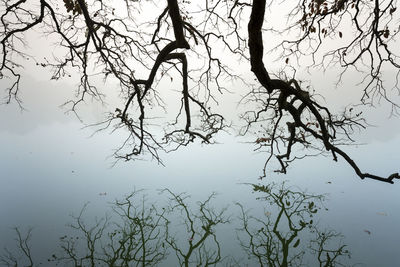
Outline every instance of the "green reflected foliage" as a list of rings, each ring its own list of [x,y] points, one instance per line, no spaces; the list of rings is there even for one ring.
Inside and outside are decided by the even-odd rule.
[[[350,253],[342,243],[342,235],[332,230],[322,230],[316,222],[317,214],[323,208],[324,195],[319,195],[309,194],[301,190],[288,187],[283,183],[280,185],[273,184],[265,185],[258,185],[252,184],[253,192],[257,194],[257,199],[265,203],[263,214],[252,215],[250,212],[245,210],[243,204],[237,203],[240,209],[240,221],[243,223],[239,229],[239,239],[241,246],[246,252],[250,259],[255,259],[260,266],[280,266],[284,267],[289,266],[345,266],[344,262],[344,258],[350,257]]]
[[[319,211],[323,209],[324,195],[309,194],[301,190],[288,187],[283,184],[256,185],[251,183],[253,192],[261,205],[261,209],[248,209],[244,203],[236,203],[240,215],[230,216],[228,207],[216,208],[215,193],[209,195],[205,200],[193,202],[191,197],[184,193],[178,194],[168,189],[160,190],[160,197],[165,199],[157,203],[150,202],[147,194],[142,191],[135,191],[121,199],[111,203],[112,210],[109,215],[87,222],[87,203],[77,216],[72,216],[73,222],[68,225],[70,234],[61,236],[58,248],[45,262],[36,264],[35,258],[31,251],[31,229],[25,235],[16,227],[16,246],[6,248],[0,258],[0,263],[5,266],[72,266],[76,267],[99,266],[170,266],[171,262],[176,266],[346,266],[346,261],[351,255],[342,241],[344,236],[334,231],[322,229],[317,223]],[[239,251],[231,251],[229,256],[223,249],[225,240],[220,227],[232,228],[238,237],[231,240],[237,243]]]

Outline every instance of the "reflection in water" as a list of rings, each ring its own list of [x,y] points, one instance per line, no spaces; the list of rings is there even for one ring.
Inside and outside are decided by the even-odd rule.
[[[52,266],[56,265],[69,266],[226,266],[345,266],[345,260],[350,255],[342,241],[342,235],[334,231],[322,229],[316,224],[318,212],[323,206],[324,196],[309,194],[297,189],[289,188],[284,183],[280,185],[272,184],[266,186],[251,184],[253,191],[263,204],[263,212],[247,210],[244,204],[237,203],[240,213],[237,217],[229,216],[227,207],[218,208],[212,203],[216,194],[212,194],[204,200],[196,203],[186,194],[177,194],[168,189],[160,191],[165,200],[162,205],[158,203],[150,203],[144,191],[136,191],[113,203],[111,215],[106,216],[91,223],[87,223],[84,218],[87,212],[87,203],[77,216],[72,216],[73,221],[69,226],[71,234],[60,237],[58,250],[48,258],[46,262],[36,263],[30,242],[31,238],[31,229],[25,235],[16,227],[16,246],[6,248],[0,258],[0,263],[6,266]],[[243,251],[231,251],[230,255],[223,255],[221,237],[218,230],[233,224],[241,225],[236,229],[236,239]],[[241,253],[246,253],[248,257],[240,257]]]
[[[324,199],[324,195],[313,195],[300,191],[285,187],[284,183],[279,186],[272,184],[266,186],[260,185],[253,185],[253,191],[262,195],[257,198],[271,205],[266,205],[264,212],[264,216],[256,216],[250,215],[244,209],[243,205],[237,204],[240,207],[241,213],[240,219],[243,227],[238,230],[242,233],[243,238],[239,238],[241,246],[247,253],[249,257],[256,259],[260,266],[304,266],[304,259],[309,260],[305,266],[345,266],[342,262],[344,256],[350,256],[349,252],[341,242],[341,235],[332,230],[321,230],[315,222],[316,216],[322,205]]]

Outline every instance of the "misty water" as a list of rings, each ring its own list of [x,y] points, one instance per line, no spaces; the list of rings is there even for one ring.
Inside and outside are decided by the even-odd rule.
[[[144,189],[150,203],[163,201],[157,190],[167,188],[176,193],[186,192],[191,198],[191,203],[206,199],[209,194],[216,192],[218,196],[211,202],[216,210],[228,206],[226,215],[231,217],[232,223],[219,228],[223,255],[242,255],[235,231],[238,222],[239,210],[235,203],[239,202],[262,218],[263,209],[269,205],[256,200],[257,195],[252,193],[252,187],[243,183],[258,183],[266,185],[273,181],[277,183],[286,180],[288,185],[295,186],[316,194],[328,194],[324,205],[329,210],[320,212],[317,217],[319,227],[333,229],[344,236],[343,242],[351,253],[351,258],[345,262],[365,266],[395,266],[400,262],[399,253],[400,230],[396,227],[400,224],[398,186],[371,181],[359,181],[348,166],[323,158],[311,158],[294,165],[286,176],[273,174],[261,181],[257,179],[264,159],[263,155],[252,152],[248,144],[240,143],[232,136],[223,136],[220,144],[212,146],[196,146],[165,156],[165,168],[152,161],[120,163],[111,168],[112,159],[106,157],[112,151],[113,135],[101,134],[88,139],[90,131],[80,130],[80,123],[55,123],[38,127],[28,133],[18,134],[1,131],[1,170],[0,221],[1,247],[14,248],[16,235],[12,228],[18,226],[23,232],[33,226],[31,243],[33,258],[38,262],[51,266],[46,260],[59,250],[60,237],[73,232],[66,225],[73,222],[71,214],[78,214],[85,203],[89,202],[84,218],[88,224],[93,223],[95,217],[99,218],[111,213],[112,202],[135,190]],[[390,150],[400,145],[400,139],[396,137],[386,142],[376,141],[368,146],[353,148],[353,153],[363,165],[375,171],[394,170],[398,159]],[[174,254],[170,252],[170,258],[163,264],[174,266]]]
[[[344,161],[334,162],[330,157],[311,157],[292,164],[287,175],[270,172],[264,180],[259,180],[266,155],[253,151],[253,145],[231,133],[220,134],[217,144],[208,146],[197,144],[163,156],[165,167],[152,160],[121,162],[113,166],[112,152],[121,142],[121,138],[106,131],[93,136],[93,128],[85,128],[72,116],[64,114],[57,106],[60,102],[44,105],[32,105],[29,111],[22,112],[15,106],[1,106],[0,119],[0,239],[1,256],[7,255],[5,248],[17,254],[15,226],[24,234],[29,228],[33,228],[30,242],[33,261],[44,266],[55,266],[53,255],[62,255],[61,243],[64,237],[82,237],[81,233],[68,227],[86,203],[87,207],[82,217],[88,226],[108,215],[111,221],[119,221],[112,208],[116,200],[121,200],[131,192],[139,191],[137,203],[142,195],[146,196],[145,211],[155,204],[159,210],[170,205],[168,193],[160,194],[160,190],[167,188],[177,195],[184,194],[189,208],[195,212],[199,201],[205,201],[213,192],[217,194],[210,202],[209,208],[217,212],[226,207],[224,215],[230,222],[218,225],[213,230],[220,243],[223,260],[216,266],[258,266],[256,259],[248,256],[239,243],[241,222],[239,203],[253,216],[262,220],[277,215],[277,207],[266,201],[258,199],[262,194],[254,192],[250,184],[269,185],[273,182],[279,186],[284,180],[286,187],[316,195],[326,194],[326,200],[320,205],[321,209],[313,217],[314,224],[321,231],[333,230],[339,234],[331,246],[345,245],[351,256],[344,255],[340,261],[350,266],[397,266],[400,262],[400,245],[399,183],[393,185],[369,180],[361,181]],[[398,170],[400,139],[397,120],[391,120],[377,128],[371,128],[366,136],[360,135],[360,141],[369,144],[347,147],[348,151],[367,172],[375,172],[385,175]],[[180,243],[181,248],[185,250],[191,237],[184,229],[181,213],[175,211],[171,215],[171,232]],[[302,235],[300,245],[291,244],[291,252],[307,251],[310,245],[302,240],[312,240],[311,233],[306,231]],[[167,248],[168,255],[158,266],[177,266],[177,258],[172,248]],[[309,253],[303,257],[304,266],[313,266],[316,257]],[[260,229],[259,224],[253,222],[254,229]],[[88,110],[88,114],[96,114],[96,110]]]

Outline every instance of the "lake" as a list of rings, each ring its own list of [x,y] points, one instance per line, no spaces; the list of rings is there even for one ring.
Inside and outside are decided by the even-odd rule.
[[[113,158],[108,157],[117,146],[119,138],[105,132],[91,137],[92,129],[81,129],[82,125],[73,120],[45,123],[23,132],[8,131],[4,129],[0,132],[0,170],[0,248],[15,249],[16,232],[11,228],[18,226],[24,234],[29,227],[33,227],[31,243],[33,259],[44,266],[53,266],[52,254],[61,255],[60,237],[80,235],[67,226],[75,221],[70,214],[77,216],[85,203],[89,203],[83,217],[89,227],[107,214],[115,220],[119,220],[112,210],[113,203],[134,191],[145,190],[137,194],[147,196],[145,211],[155,202],[160,211],[164,205],[170,207],[168,200],[171,196],[167,193],[160,194],[159,190],[167,188],[177,195],[184,193],[191,198],[186,199],[188,207],[196,214],[199,210],[198,201],[205,201],[212,192],[218,193],[210,202],[209,210],[219,211],[226,207],[225,215],[231,222],[218,225],[213,231],[220,241],[222,259],[216,266],[258,266],[256,258],[251,258],[239,244],[238,235],[245,239],[247,235],[238,234],[241,224],[239,203],[255,217],[265,222],[269,214],[274,222],[279,209],[267,201],[258,199],[262,194],[254,192],[248,183],[268,185],[274,182],[279,186],[285,180],[285,186],[295,191],[306,191],[309,195],[327,194],[321,210],[314,217],[314,222],[321,231],[332,229],[343,236],[335,241],[334,245],[345,244],[352,257],[342,259],[346,264],[358,266],[396,266],[400,261],[400,231],[397,226],[400,222],[399,182],[392,185],[369,180],[361,181],[341,159],[337,164],[329,158],[313,157],[300,161],[291,166],[287,175],[272,173],[262,181],[258,180],[266,155],[253,152],[253,146],[232,135],[222,134],[218,144],[209,146],[195,145],[164,156],[165,167],[151,161],[120,162],[112,168]],[[370,139],[369,145],[349,147],[349,151],[368,172],[387,173],[397,171],[399,156],[391,150],[400,146],[400,135],[395,135],[388,140]],[[191,235],[184,231],[185,219],[177,209],[171,213],[171,233],[177,238],[179,246],[184,250],[188,248]],[[176,266],[178,257],[170,250],[167,258],[160,262],[160,266]],[[303,262],[315,262],[314,256],[307,254],[303,257]],[[301,241],[297,249],[303,246],[306,251],[309,246]],[[311,234],[304,233],[304,239],[309,238]],[[209,243],[211,252],[216,246]],[[227,256],[236,256],[235,262]],[[254,221],[254,228],[261,229]],[[291,251],[296,249],[291,242]],[[192,242],[200,237],[196,234]],[[289,231],[282,226],[282,231]]]

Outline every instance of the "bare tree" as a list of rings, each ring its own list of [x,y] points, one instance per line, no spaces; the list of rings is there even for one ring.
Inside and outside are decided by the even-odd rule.
[[[280,164],[279,172],[286,173],[288,164],[297,159],[314,154],[330,153],[335,161],[341,156],[361,179],[367,178],[390,183],[400,177],[398,173],[382,176],[362,172],[356,162],[342,149],[342,145],[353,144],[352,133],[357,128],[364,128],[366,124],[360,113],[350,108],[337,115],[316,100],[314,93],[297,78],[295,62],[309,68],[326,69],[332,67],[340,69],[340,78],[349,71],[357,71],[363,74],[360,82],[364,85],[361,104],[373,104],[382,98],[391,103],[395,114],[398,106],[389,93],[390,85],[398,92],[399,59],[395,48],[398,32],[397,0],[390,0],[365,2],[360,0],[305,0],[293,1],[293,7],[288,9],[287,27],[280,29],[263,26],[269,22],[277,1],[253,0],[210,0],[193,3],[187,0],[145,1],[64,0],[64,6],[55,0],[15,1],[2,0],[0,40],[2,53],[0,72],[3,77],[9,76],[12,82],[6,92],[6,104],[14,99],[19,103],[18,93],[21,76],[20,70],[28,58],[33,59],[39,67],[50,68],[56,81],[77,71],[80,75],[77,98],[67,103],[73,111],[89,96],[101,100],[106,92],[95,83],[99,73],[105,81],[118,81],[121,104],[102,122],[97,124],[101,129],[112,127],[115,131],[123,129],[127,136],[115,154],[118,159],[132,160],[147,154],[161,163],[159,151],[173,151],[198,139],[205,143],[213,143],[215,134],[229,126],[222,114],[213,112],[219,93],[229,91],[229,81],[250,88],[245,100],[256,104],[254,108],[242,116],[246,124],[241,133],[247,136],[255,126],[263,132],[254,141],[260,148],[269,150],[263,175],[266,176],[266,166],[274,156]],[[58,45],[58,54],[52,59],[39,60],[29,55],[24,34],[34,30],[44,33]],[[175,95],[166,81],[180,81],[179,94],[175,101],[174,119],[157,120],[161,108],[167,110],[165,93]],[[264,61],[264,46],[268,46],[285,66],[282,72],[274,73]],[[235,60],[247,65],[257,79],[231,67]],[[277,39],[283,36],[282,42],[272,47],[262,37],[266,32],[275,34]],[[386,71],[395,71],[387,83],[383,76]],[[327,42],[335,39],[340,41],[332,48]],[[156,125],[161,125],[164,133],[159,135]]]
[[[291,189],[282,184],[282,186],[272,185],[267,186],[253,185],[257,198],[266,203],[263,217],[258,212],[255,217],[239,203],[239,221],[240,227],[236,232],[239,239],[239,246],[225,255],[223,249],[228,243],[221,241],[221,230],[232,222],[227,215],[227,208],[216,208],[213,193],[203,201],[193,203],[187,194],[177,194],[167,189],[161,191],[170,199],[161,206],[149,203],[145,195],[140,191],[136,191],[112,203],[112,216],[107,216],[87,222],[87,203],[77,216],[73,216],[73,223],[69,224],[70,231],[59,239],[58,249],[47,260],[49,265],[76,266],[161,266],[173,264],[179,266],[254,266],[254,260],[261,266],[345,266],[344,257],[350,255],[346,245],[342,244],[342,235],[332,230],[323,230],[313,221],[323,199],[323,195],[313,195]],[[31,240],[31,229],[24,234],[16,227],[16,242],[14,246],[7,246],[0,258],[0,263],[5,266],[39,266],[43,263],[37,264],[38,255],[34,255],[31,248],[35,246],[35,239]],[[235,242],[234,235],[229,234],[232,239],[227,242]],[[242,252],[249,257],[238,257]],[[315,259],[311,263],[310,258]]]
[[[96,220],[93,226],[85,223],[83,217],[86,206],[81,210],[79,216],[74,216],[74,222],[69,226],[76,231],[76,236],[64,236],[60,238],[62,254],[58,255],[54,254],[50,260],[74,266],[156,266],[167,256],[167,250],[163,240],[166,234],[164,226],[164,216],[165,210],[158,211],[155,205],[148,204],[144,195],[140,195],[140,191],[136,191],[126,196],[122,201],[116,201],[113,205],[113,210],[116,217],[111,224],[109,216]]]
[[[321,105],[314,99],[311,92],[302,87],[300,82],[295,78],[278,77],[272,79],[263,62],[263,45],[262,29],[265,18],[266,0],[254,0],[249,23],[249,41],[250,61],[252,69],[262,86],[250,94],[252,100],[260,104],[259,110],[249,112],[246,117],[249,125],[245,128],[244,133],[255,123],[266,120],[270,123],[264,129],[265,136],[257,139],[256,143],[269,148],[270,153],[266,165],[274,154],[282,167],[277,172],[286,173],[287,165],[294,160],[308,155],[292,156],[292,151],[297,144],[303,150],[314,149],[320,152],[330,152],[336,162],[339,156],[345,159],[361,179],[369,178],[393,184],[393,179],[400,178],[399,173],[393,173],[387,177],[383,177],[367,173],[363,173],[353,159],[338,146],[354,142],[350,135],[355,128],[365,127],[364,120],[360,117],[360,113],[351,113],[352,109],[346,110],[342,115],[333,115],[327,107]],[[383,82],[380,78],[382,65],[388,62],[398,71],[397,58],[394,52],[383,38],[388,38],[389,34],[386,30],[391,22],[395,7],[394,1],[376,1],[371,5],[362,1],[323,1],[312,0],[299,2],[289,15],[296,22],[282,32],[286,33],[293,28],[299,27],[302,32],[298,39],[281,42],[280,47],[287,64],[290,56],[299,56],[305,53],[311,54],[313,66],[317,65],[317,54],[322,47],[323,39],[338,33],[339,38],[343,38],[343,32],[338,30],[339,26],[347,25],[344,20],[350,17],[348,22],[357,28],[357,34],[353,35],[349,44],[327,52],[323,52],[320,64],[323,68],[327,62],[334,65],[337,61],[346,69],[352,66],[357,69],[357,63],[363,64],[370,61],[370,73],[364,78],[369,80],[364,90],[363,102],[370,97],[369,91],[379,92],[381,96],[390,101],[386,96]],[[309,48],[303,48],[305,42]],[[364,57],[369,58],[364,62]],[[396,109],[396,104],[392,103]]]
[[[264,216],[256,215],[249,215],[249,211],[246,211],[242,205],[238,203],[241,213],[240,218],[242,226],[239,229],[238,236],[240,243],[243,248],[251,258],[257,261],[260,266],[278,266],[282,267],[293,266],[330,266],[344,266],[347,264],[342,263],[343,257],[350,255],[345,245],[341,244],[341,235],[332,230],[322,231],[315,221],[315,217],[324,199],[324,195],[314,195],[288,188],[283,182],[282,185],[271,184],[267,186],[257,185],[253,185],[253,191],[262,195],[257,198],[261,201],[266,202],[264,209]],[[310,254],[315,254],[315,261],[305,263],[305,258],[310,260]]]
[[[16,233],[16,247],[17,251],[16,253],[10,249],[6,247],[4,251],[3,255],[0,255],[0,263],[4,266],[14,267],[21,266],[26,266],[31,267],[38,266],[34,264],[33,256],[31,250],[30,240],[32,236],[32,228],[28,229],[26,234],[21,233],[20,229],[16,226],[14,229]]]
[[[115,201],[114,212],[122,219],[122,224],[115,224],[118,226],[114,232],[109,235],[110,241],[108,245],[104,250],[107,259],[106,263],[110,266],[128,266],[130,262],[138,262],[137,266],[157,266],[166,256],[166,248],[163,244],[163,239],[166,234],[163,224],[163,218],[165,210],[158,211],[154,204],[149,206],[143,194],[141,201],[135,198],[138,192],[134,192],[129,195],[122,201]]]
[[[226,208],[216,212],[212,206],[210,206],[210,202],[214,196],[212,193],[205,201],[198,203],[198,210],[194,212],[187,202],[188,196],[183,194],[176,194],[166,188],[165,191],[171,195],[171,201],[168,214],[181,219],[178,227],[171,224],[171,219],[166,218],[167,235],[165,240],[175,253],[180,266],[191,266],[195,264],[197,266],[215,266],[223,262],[220,243],[217,238],[216,227],[229,223],[229,218],[225,216]],[[179,238],[171,234],[175,226],[178,231]],[[186,241],[182,236],[187,237]]]
[[[63,253],[58,256],[54,253],[47,261],[61,263],[77,267],[80,266],[95,266],[101,263],[101,256],[98,251],[101,249],[101,240],[108,225],[108,217],[98,220],[97,217],[94,226],[89,226],[84,220],[83,215],[88,204],[85,204],[78,216],[72,216],[75,221],[68,226],[79,233],[77,236],[66,236],[60,237],[60,246]],[[82,234],[84,236],[78,236]]]
[[[351,256],[347,246],[341,243],[341,239],[344,237],[339,233],[333,230],[327,230],[323,231],[319,229],[314,225],[312,231],[315,235],[314,239],[310,241],[310,246],[309,248],[313,254],[317,256],[319,267],[340,266],[347,266],[343,263],[342,259],[347,257],[350,258]]]

